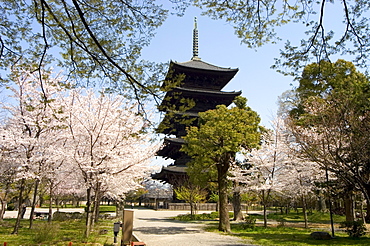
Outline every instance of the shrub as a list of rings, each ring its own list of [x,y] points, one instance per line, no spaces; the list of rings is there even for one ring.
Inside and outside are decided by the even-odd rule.
[[[69,213],[67,212],[55,212],[53,215],[53,220],[58,221],[65,221],[71,219],[82,219],[84,215],[78,212]]]
[[[218,218],[219,218],[219,216],[218,212],[210,212],[212,213],[195,214],[196,215],[186,214],[180,214],[172,218],[175,220],[184,221],[200,220],[198,221],[201,221],[214,220]]]
[[[255,228],[256,220],[256,218],[252,216],[247,216],[249,217],[246,217],[241,225],[242,229],[251,229]]]
[[[32,235],[32,241],[35,243],[39,244],[44,242],[48,242],[56,238],[59,232],[59,226],[55,224],[51,223],[43,223],[41,224],[35,225]]]
[[[341,223],[341,228],[346,228],[345,231],[350,237],[358,238],[365,235],[366,233],[366,225],[362,222],[364,221],[358,220],[360,221],[345,221]]]
[[[178,215],[175,217],[173,217],[174,220],[185,221],[190,221],[197,220],[201,221],[212,220],[219,218],[219,212],[210,212],[212,213],[194,214],[196,215],[186,214],[182,214]],[[232,218],[234,213],[230,212],[229,215],[230,218]]]

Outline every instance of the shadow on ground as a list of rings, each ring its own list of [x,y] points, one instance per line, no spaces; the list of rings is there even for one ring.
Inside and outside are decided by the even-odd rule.
[[[145,234],[154,234],[158,235],[173,234],[188,234],[201,233],[201,231],[199,230],[186,228],[184,227],[138,227],[134,230]]]

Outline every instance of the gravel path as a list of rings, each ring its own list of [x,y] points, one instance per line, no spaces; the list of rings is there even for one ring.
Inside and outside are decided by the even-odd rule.
[[[171,216],[175,216],[182,213],[187,213],[182,211],[158,211],[146,209],[134,209],[134,233],[141,241],[145,242],[147,246],[168,246],[172,245],[181,246],[193,246],[197,245],[202,246],[243,246],[252,245],[243,243],[243,241],[239,238],[227,235],[222,235],[217,233],[207,232],[203,230],[204,225],[196,223],[184,222],[180,222],[169,219]]]

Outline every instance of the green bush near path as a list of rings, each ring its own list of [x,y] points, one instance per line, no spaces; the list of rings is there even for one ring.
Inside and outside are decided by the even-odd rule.
[[[219,218],[219,213],[217,212],[211,212],[211,213],[193,214],[195,215],[187,214],[180,214],[174,217],[172,217],[172,219],[180,221],[202,221],[215,220]],[[233,213],[231,211],[229,214],[229,217],[233,217]]]

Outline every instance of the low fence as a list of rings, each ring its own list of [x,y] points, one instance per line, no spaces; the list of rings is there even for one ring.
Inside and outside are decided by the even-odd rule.
[[[185,210],[190,211],[190,204],[188,203],[167,203],[165,208],[171,210]],[[202,211],[216,211],[217,209],[217,204],[215,203],[201,203],[197,204],[197,210]],[[233,209],[233,208],[232,204],[229,204],[229,210],[232,211]],[[242,205],[242,210],[246,210],[246,206],[244,205]]]

